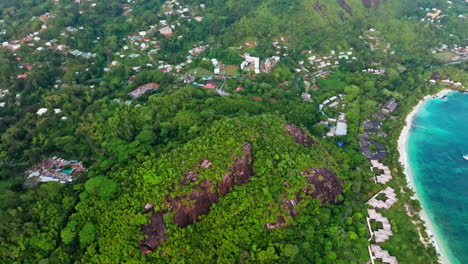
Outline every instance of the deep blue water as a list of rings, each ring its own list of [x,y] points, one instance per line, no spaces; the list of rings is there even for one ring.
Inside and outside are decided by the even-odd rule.
[[[446,100],[438,99],[429,100],[422,106],[413,120],[414,124],[425,128],[412,127],[407,144],[408,150],[409,167],[412,173],[415,188],[423,207],[435,229],[435,234],[444,253],[452,264],[468,264],[468,161],[463,158],[463,154],[468,154],[468,94],[452,92]]]

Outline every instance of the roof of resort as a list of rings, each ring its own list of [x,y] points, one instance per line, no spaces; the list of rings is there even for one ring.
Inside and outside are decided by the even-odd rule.
[[[369,232],[375,237],[375,241],[378,243],[384,242],[390,238],[393,234],[388,218],[384,217],[379,213],[377,213],[375,209],[368,209],[368,217],[367,217]],[[383,227],[377,230],[378,231],[373,231],[370,225],[370,221],[373,221],[380,222],[382,226]]]
[[[383,173],[376,177],[376,183],[385,184],[389,182],[392,178],[392,175],[388,167],[376,160],[371,160],[372,166],[374,166],[370,169],[375,168],[376,168],[383,171]]]
[[[398,200],[395,193],[394,189],[390,187],[387,187],[387,188],[381,191],[371,198],[367,203],[368,204],[373,207],[379,209],[388,209],[392,207]],[[387,198],[385,201],[379,200],[376,198],[381,194],[382,194]]]
[[[398,264],[396,257],[392,256],[387,252],[389,251],[384,250],[378,245],[373,244],[371,245],[370,246],[370,251],[371,251],[373,255],[373,259],[379,259],[385,264]]]

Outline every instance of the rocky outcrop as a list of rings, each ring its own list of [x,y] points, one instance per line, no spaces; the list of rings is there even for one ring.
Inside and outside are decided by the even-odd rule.
[[[229,171],[222,177],[222,181],[218,182],[218,186],[220,194],[224,195],[229,192],[234,185],[240,185],[248,183],[250,180],[250,178],[254,173],[252,165],[253,160],[252,151],[252,146],[248,143],[243,143],[242,150],[243,154],[240,158],[236,159],[233,165],[228,167]]]
[[[217,183],[218,190],[216,190],[215,185],[210,181],[204,181],[200,184],[194,186],[192,191],[188,194],[177,197],[170,200],[171,208],[174,211],[173,220],[179,227],[184,227],[198,220],[199,216],[209,213],[211,207],[213,203],[219,202],[219,196],[223,196],[229,192],[234,185],[240,185],[248,183],[251,177],[254,173],[252,165],[253,160],[251,143],[244,143],[241,149],[243,154],[238,158],[234,157],[234,163],[228,167],[228,172],[224,174],[221,181]],[[195,170],[188,170],[184,176],[183,180],[184,182],[193,181],[197,179]],[[205,169],[213,165],[206,158],[200,162],[199,166],[201,169]]]
[[[326,16],[327,15],[326,10],[326,6],[322,4],[318,1],[316,1],[313,6],[315,10],[322,14],[324,16]]]
[[[212,182],[208,181],[203,181],[202,183],[194,187],[194,190],[187,195],[183,195],[175,198],[170,201],[171,208],[174,212],[173,219],[174,223],[180,227],[184,227],[198,220],[199,216],[205,214],[209,213],[212,204],[219,201],[218,193],[212,188]]]
[[[342,22],[345,22],[346,21],[346,17],[344,12],[340,10],[338,13],[339,17]]]
[[[285,199],[281,205],[282,211],[285,211],[288,216],[294,218],[299,214],[295,207],[300,201],[304,199],[301,195],[302,192],[313,198],[318,198],[323,203],[336,203],[338,197],[341,193],[343,189],[340,179],[332,172],[328,169],[324,168],[311,167],[300,173],[307,178],[307,186],[296,194],[294,198],[290,199]],[[285,227],[287,226],[287,221],[285,217],[280,215],[275,222],[266,223],[265,228],[268,230]],[[286,181],[283,185],[287,188],[289,188],[289,184]]]
[[[196,168],[190,169],[185,172],[182,179],[180,180],[180,184],[182,185],[186,185],[192,182],[196,182],[198,179],[197,175],[201,169],[206,169],[210,167],[211,167],[212,163],[207,159],[206,158],[202,160]]]
[[[432,80],[436,80],[437,81],[442,80],[442,77],[440,73],[436,71],[432,73],[431,78]]]
[[[363,5],[367,8],[377,8],[382,1],[383,0],[362,0]]]
[[[295,125],[291,124],[287,124],[285,127],[288,136],[292,137],[295,142],[305,147],[309,147],[317,143],[317,142],[310,137],[305,135],[304,131],[299,127]]]
[[[340,6],[342,8],[350,15],[352,16],[352,9],[345,0],[337,0],[337,2]]]
[[[228,167],[228,171],[217,184],[205,179],[192,187],[190,192],[173,198],[169,197],[166,199],[170,209],[174,213],[172,218],[175,224],[181,227],[185,227],[199,220],[200,215],[208,214],[213,204],[219,202],[219,197],[228,193],[234,185],[240,185],[248,183],[254,174],[253,165],[252,145],[245,142],[241,148],[242,153],[240,157],[234,156],[234,163]],[[152,252],[163,242],[167,239],[166,228],[163,217],[166,212],[154,212],[154,205],[150,204],[145,204],[145,213],[153,212],[149,223],[141,226],[141,231],[145,238],[140,243],[140,249],[142,254],[147,254]],[[190,183],[195,183],[201,170],[211,167],[212,163],[207,159],[202,159],[200,163],[191,169],[187,170],[180,181],[180,185],[186,185]]]
[[[141,254],[147,254],[152,252],[162,243],[167,239],[166,227],[163,216],[163,212],[159,211],[158,213],[153,211],[154,205],[146,204],[151,206],[145,206],[145,211],[149,210],[152,211],[152,216],[151,214],[150,220],[148,224],[143,224],[140,230],[144,237],[144,239],[139,242],[140,250]]]
[[[305,191],[309,195],[313,198],[317,198],[323,203],[336,203],[338,197],[341,193],[343,189],[343,186],[339,178],[332,172],[328,169],[324,168],[311,167],[300,173],[305,176],[309,185]]]
[[[276,222],[272,223],[267,223],[265,226],[266,229],[268,230],[277,229],[275,228],[285,227],[286,225],[286,219],[282,216],[281,215],[277,217]]]

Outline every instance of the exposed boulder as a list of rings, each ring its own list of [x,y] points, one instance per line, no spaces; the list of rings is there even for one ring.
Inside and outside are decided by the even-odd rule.
[[[208,181],[203,181],[200,185],[194,186],[194,190],[187,195],[183,195],[175,198],[170,201],[171,207],[174,212],[173,221],[180,227],[184,227],[198,220],[199,216],[205,214],[209,213],[212,204],[219,201],[218,195],[216,191],[212,189],[212,182]]]
[[[155,212],[151,209],[153,212],[151,216],[148,224],[142,224],[140,231],[144,235],[144,239],[139,242],[141,254],[147,254],[152,252],[162,243],[167,239],[166,226],[164,222],[163,216],[163,212]],[[146,205],[145,208],[146,211]]]
[[[154,207],[154,205],[149,203],[147,203],[144,208],[144,210],[145,208],[144,213],[149,213],[147,212],[153,211]]]
[[[189,184],[191,182],[196,182],[198,179],[197,175],[201,169],[206,169],[212,166],[212,163],[206,158],[202,160],[199,165],[192,169],[188,170],[184,173],[183,177],[180,181],[180,184],[185,185]]]
[[[436,80],[437,81],[442,80],[442,77],[440,73],[436,71],[432,73],[431,78],[432,80]]]
[[[202,169],[206,169],[212,166],[212,164],[209,160],[205,158],[205,159],[202,160],[200,164],[200,166]]]
[[[346,17],[343,11],[340,10],[338,13],[339,17],[342,22],[345,22],[346,21]]]
[[[326,10],[326,6],[322,4],[317,0],[314,4],[313,6],[315,10],[316,10],[324,16],[326,16],[327,15]]]
[[[339,178],[332,172],[328,169],[324,168],[311,167],[300,173],[305,176],[309,185],[305,190],[307,194],[314,198],[318,198],[322,203],[336,203],[338,197],[341,193],[343,189],[343,186]]]
[[[199,174],[196,171],[192,170],[187,170],[184,174],[182,179],[180,180],[180,184],[185,185],[186,185],[191,182],[196,182],[198,179],[197,175]]]
[[[253,160],[252,151],[252,146],[248,143],[244,143],[241,149],[242,151],[242,156],[238,158],[235,158],[233,165],[228,166],[229,171],[222,177],[222,181],[218,182],[217,186],[219,190],[219,194],[211,181],[204,181],[200,184],[193,187],[193,191],[187,195],[183,195],[175,198],[170,201],[171,207],[174,212],[173,220],[179,227],[184,227],[198,220],[199,216],[205,214],[209,213],[212,204],[219,201],[219,195],[223,196],[235,185],[240,185],[248,183],[251,177],[254,173],[252,165]],[[200,164],[200,168],[211,166],[211,163],[205,159]],[[188,179],[191,177],[185,176],[184,179]],[[189,170],[188,172],[193,172]]]
[[[277,228],[284,227],[286,224],[286,220],[282,215],[278,216],[276,222],[272,223],[267,223],[265,226],[266,229],[269,230],[275,229]]]
[[[305,135],[304,131],[299,127],[295,125],[291,124],[287,124],[285,127],[288,136],[292,137],[295,142],[305,147],[309,147],[317,143],[317,142],[310,137]]]
[[[229,192],[231,188],[235,185],[240,185],[248,183],[250,181],[250,177],[254,174],[254,172],[252,164],[253,160],[252,151],[252,146],[248,143],[244,143],[241,149],[243,153],[241,157],[236,159],[233,165],[228,167],[229,171],[222,176],[222,181],[218,182],[218,187],[221,195],[224,195]]]
[[[363,4],[366,8],[377,8],[382,1],[380,0],[362,0]]]
[[[248,183],[254,172],[252,164],[253,160],[252,147],[250,143],[244,143],[241,149],[243,154],[239,157],[234,157],[234,163],[228,167],[229,171],[224,175],[222,181],[217,183],[217,185],[210,181],[204,180],[200,183],[193,186],[190,193],[181,195],[174,198],[167,197],[167,202],[174,213],[172,218],[175,224],[181,227],[185,227],[197,221],[201,215],[208,214],[213,203],[219,202],[219,196],[224,195],[235,185],[240,185]],[[152,252],[163,242],[167,239],[166,228],[163,217],[164,212],[154,212],[154,205],[152,204],[145,204],[145,212],[153,211],[149,224],[142,225],[141,231],[145,237],[140,243],[140,249],[142,254],[147,254]],[[213,165],[208,159],[204,159],[194,168],[190,169],[185,172],[183,178],[179,181],[183,185],[199,180],[197,176],[201,169],[207,169]]]
[[[352,16],[352,9],[345,0],[337,0],[337,2],[340,6],[342,8],[350,15]]]
[[[299,194],[296,194],[296,197],[293,199],[288,199],[283,201],[283,209],[284,207],[287,211],[288,216],[295,217],[299,214],[298,213],[297,210],[294,209],[297,204],[302,200]]]

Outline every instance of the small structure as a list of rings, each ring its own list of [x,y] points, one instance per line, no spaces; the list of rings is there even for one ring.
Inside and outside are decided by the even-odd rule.
[[[203,88],[210,89],[215,89],[216,87],[216,85],[212,83],[208,83],[204,85]]]
[[[248,52],[241,56],[246,60],[242,62],[240,66],[242,70],[247,71],[252,71],[252,70],[257,74],[261,73],[260,72],[260,58],[256,57],[252,57]]]
[[[347,135],[347,126],[346,122],[340,121],[338,121],[337,124],[336,128],[336,132],[335,135],[338,136],[343,136]]]
[[[309,93],[302,93],[301,98],[302,96],[303,101],[312,101],[311,96]]]
[[[343,136],[347,135],[347,125],[345,117],[345,113],[340,113],[340,114],[338,118],[336,129],[336,131],[335,135],[338,136]],[[336,100],[336,98],[332,99],[335,100]]]
[[[41,116],[41,115],[45,114],[48,110],[47,108],[41,108],[37,111],[37,115]]]
[[[147,92],[153,90],[157,90],[160,86],[159,84],[153,82],[140,86],[136,89],[129,93],[129,97],[130,96],[134,99],[135,99],[141,96]]]
[[[393,112],[398,108],[398,104],[396,102],[394,98],[391,99],[385,103],[382,109],[382,111],[386,114],[392,113]]]
[[[433,8],[433,10],[432,8],[433,13],[429,12],[430,13],[427,13],[426,17],[427,17],[434,20],[435,19],[436,19],[440,16],[441,12],[441,10]]]
[[[173,32],[171,27],[170,26],[166,26],[164,27],[159,30],[161,34],[165,36],[165,37],[169,37],[172,36]]]

